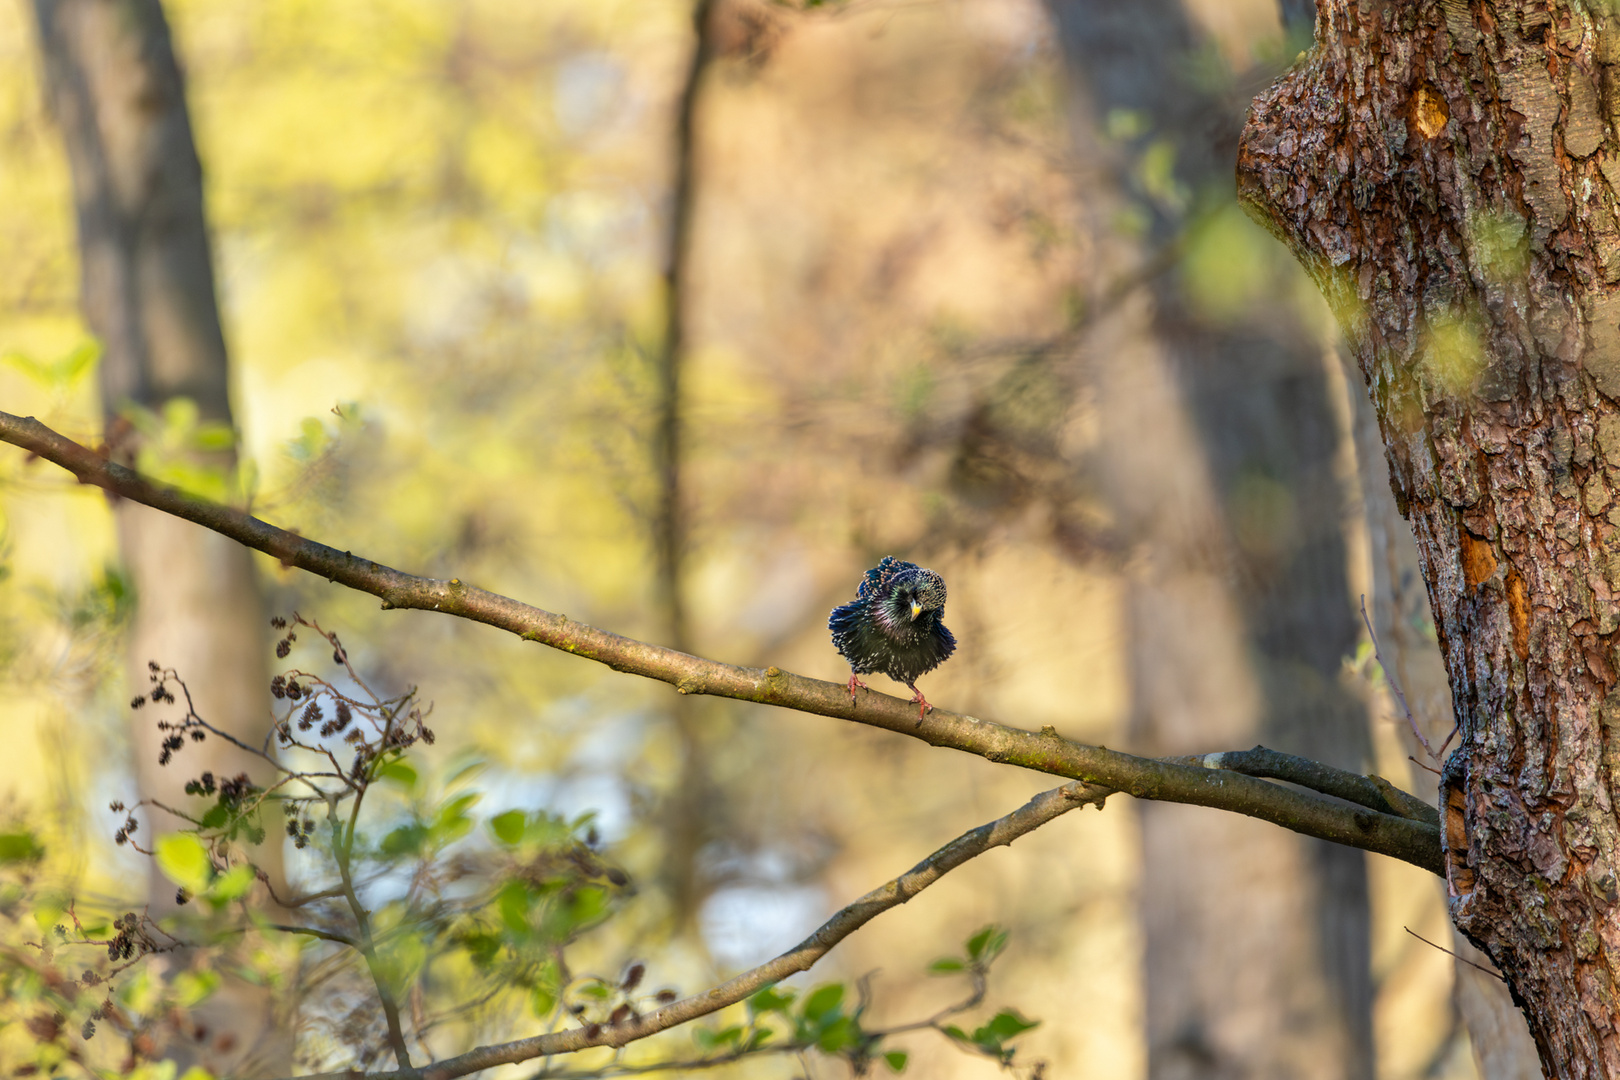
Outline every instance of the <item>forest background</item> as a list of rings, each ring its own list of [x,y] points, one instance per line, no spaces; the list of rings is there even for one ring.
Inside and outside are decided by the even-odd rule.
[[[676,162],[689,153],[695,180],[683,256],[681,634],[698,654],[842,680],[824,616],[882,554],[897,553],[943,573],[961,651],[924,685],[945,707],[1087,742],[1169,754],[1275,744],[1431,794],[1368,653],[1355,598],[1368,595],[1383,643],[1431,736],[1451,727],[1426,608],[1356,373],[1344,374],[1327,310],[1288,257],[1232,203],[1230,153],[1245,101],[1302,46],[1299,22],[1273,3],[1148,5],[1166,87],[1196,106],[1170,116],[1087,53],[1098,7],[1000,0],[793,6],[717,3],[688,144],[676,136],[695,35],[686,3],[231,5],[188,0],[168,4],[204,173],[243,457],[256,515],[415,573],[461,578],[642,639],[669,640],[672,619],[658,565],[660,384]],[[480,818],[518,807],[588,812],[639,888],[602,955],[648,955],[657,980],[692,990],[793,944],[836,907],[1045,786],[1040,778],[808,716],[721,701],[672,708],[670,690],[504,641],[483,627],[393,612],[259,558],[269,611],[298,611],[339,632],[368,678],[433,699],[438,743],[420,759],[441,779],[479,762]],[[985,922],[1011,930],[994,997],[1044,1021],[1018,1044],[1053,1075],[1170,1075],[1188,1015],[1219,1020],[1201,1039],[1224,1054],[1294,1029],[1298,1061],[1336,1053],[1345,1075],[1470,1077],[1477,1066],[1453,996],[1453,960],[1406,931],[1452,947],[1438,881],[1413,867],[1361,854],[1314,877],[1316,843],[1216,811],[1113,800],[976,861],[834,953],[806,983],[878,972],[876,1010],[899,1020],[950,997],[923,968]],[[122,645],[133,602],[104,496],[0,454],[0,648],[7,813],[41,832],[56,881],[116,908],[148,867],[112,841],[108,799],[134,796]],[[44,100],[31,12],[0,8],[0,354],[0,403],[92,445],[101,427],[92,342],[80,314],[68,165]],[[1346,895],[1352,970],[1303,975],[1260,965],[1256,952],[1332,969],[1309,931],[1327,893]],[[911,1069],[931,1077],[994,1071],[940,1041],[914,1040]],[[1234,1016],[1178,988],[1206,964],[1255,1012]],[[158,447],[196,434],[183,407],[152,419]],[[1284,1009],[1313,980],[1359,998]],[[1174,935],[1177,921],[1227,953],[1201,962]],[[1311,657],[1288,651],[1301,634],[1323,643]],[[1338,1011],[1342,1030],[1299,1019]]]

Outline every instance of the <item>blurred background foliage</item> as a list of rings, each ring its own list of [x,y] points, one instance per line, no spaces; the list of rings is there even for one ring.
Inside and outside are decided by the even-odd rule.
[[[1062,69],[1045,11],[1035,0],[865,0],[811,9],[735,0],[717,8],[713,60],[701,87],[684,400],[688,599],[694,648],[706,655],[841,680],[848,674],[826,639],[825,614],[881,554],[898,553],[944,573],[960,653],[926,682],[929,697],[956,710],[1114,746],[1125,740],[1120,584],[1137,552],[1115,535],[1090,462],[1105,452],[1085,343],[1097,296],[1121,295],[1134,271],[1103,259],[1071,137]],[[631,636],[660,636],[650,536],[657,502],[654,435],[676,102],[692,45],[691,7],[668,0],[237,2],[170,0],[207,190],[245,464],[234,493],[274,523],[415,573],[456,577]],[[696,913],[677,912],[660,875],[682,747],[668,720],[670,691],[452,620],[396,612],[260,559],[272,611],[299,611],[342,633],[357,668],[394,694],[413,686],[434,703],[438,743],[415,759],[430,786],[476,763],[481,820],[522,809],[593,820],[637,890],[591,945],[604,972],[646,955],[652,981],[690,991],[793,943],[834,909],[962,831],[1006,812],[1050,782],[819,718],[729,703],[699,703],[706,771]],[[104,499],[15,454],[0,454],[0,721],[8,751],[5,812],[35,829],[48,855],[32,871],[46,886],[118,910],[145,870],[111,840],[107,801],[132,795],[117,648],[130,605]],[[875,1014],[901,1020],[948,1004],[954,990],[915,974],[978,926],[996,920],[1012,931],[998,985],[1042,1025],[1019,1044],[1058,1075],[1144,1076],[1133,807],[1117,799],[1102,814],[1078,813],[972,864],[833,954],[817,976],[852,979],[877,970]],[[76,310],[77,266],[66,163],[40,95],[36,44],[25,4],[0,5],[0,403],[90,444],[99,441],[94,352]],[[1446,933],[1432,881],[1374,868],[1380,1077],[1422,1076],[1451,1038],[1448,961],[1401,932]],[[1279,248],[1229,205],[1201,208],[1172,265],[1203,317],[1225,321],[1283,303],[1320,322],[1320,302]],[[1140,187],[1106,229],[1146,237],[1153,214],[1187,213],[1197,196],[1175,182],[1176,148],[1121,112],[1100,133],[1134,168]],[[1284,49],[1280,24],[1225,22],[1207,15],[1189,77],[1239,93],[1238,74]],[[1259,477],[1240,501],[1237,535],[1261,549],[1286,531],[1291,506]],[[933,1078],[986,1069],[936,1040],[918,1040],[910,1069]],[[163,441],[208,438],[182,410],[141,418]],[[1399,741],[1381,736],[1378,768],[1407,783]],[[782,1061],[748,1065],[748,1075],[791,1075]]]

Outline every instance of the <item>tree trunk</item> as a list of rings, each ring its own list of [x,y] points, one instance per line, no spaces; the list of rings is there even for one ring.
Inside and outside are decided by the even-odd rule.
[[[218,314],[202,200],[202,179],[168,28],[157,0],[35,0],[50,105],[66,142],[72,175],[82,265],[81,307],[102,348],[100,383],[111,453],[127,462],[139,451],[138,439],[121,414],[130,404],[154,411],[181,397],[195,403],[200,419],[230,423],[226,352]],[[133,692],[149,690],[148,660],[180,671],[202,716],[253,744],[267,731],[269,698],[264,608],[249,552],[222,537],[130,502],[116,506],[121,554],[138,598],[127,666]],[[285,1072],[290,1064],[291,1039],[270,1017],[271,998],[264,989],[230,979],[198,1012],[208,1037],[199,1045],[193,1027],[173,1033],[162,1055],[236,1074]],[[186,745],[171,768],[159,768],[161,733],[149,708],[133,714],[132,742],[142,796],[184,806],[183,784],[200,773],[261,775],[258,761],[216,740]],[[252,855],[278,882],[281,876],[280,835],[272,822],[271,840]],[[175,888],[153,869],[150,885],[153,913],[173,910]],[[235,455],[201,452],[192,463],[229,470]],[[147,817],[149,830],[160,833],[179,823]]]
[[[1343,388],[1353,429],[1371,589],[1366,603],[1391,680],[1399,686],[1426,738],[1437,748],[1451,729],[1453,710],[1444,662],[1436,644],[1419,628],[1428,621],[1428,598],[1423,586],[1419,556],[1410,531],[1397,510],[1387,482],[1388,470],[1376,415],[1357,381]],[[1488,971],[1489,960],[1460,934],[1453,932],[1453,1005],[1468,1031],[1473,1055],[1481,1080],[1537,1080],[1542,1074],[1535,1043],[1506,985]],[[1418,762],[1427,757],[1390,699],[1390,718],[1405,753]],[[1437,776],[1413,767],[1408,783],[1396,783],[1432,803],[1437,803]],[[1337,348],[1329,361],[1336,366],[1351,367]],[[1437,883],[1442,900],[1445,892],[1443,883]]]
[[[1620,412],[1620,232],[1614,210],[1620,162],[1613,145],[1616,37],[1608,17],[1570,4],[1321,0],[1315,49],[1253,105],[1239,159],[1239,187],[1252,212],[1292,247],[1334,306],[1377,408],[1397,505],[1413,526],[1461,732],[1441,781],[1449,901],[1455,925],[1493,958],[1522,1002],[1547,1072],[1560,1077],[1620,1076],[1615,973],[1620,960],[1620,841],[1610,789],[1620,778],[1620,694],[1615,694],[1620,622]]]
[[[1361,772],[1370,756],[1366,708],[1338,677],[1357,640],[1340,514],[1344,498],[1334,475],[1336,440],[1319,332],[1276,304],[1227,319],[1202,316],[1189,301],[1177,273],[1166,273],[1100,319],[1087,345],[1098,366],[1105,480],[1122,541],[1135,549],[1128,601],[1134,749],[1147,755],[1184,754],[1260,742]],[[1143,853],[1141,897],[1149,1077],[1157,1079],[1286,1076],[1355,1080],[1373,1075],[1367,877],[1362,853],[1186,807],[1151,802],[1140,806]],[[1084,195],[1098,228],[1099,262],[1125,274],[1149,261],[1140,244],[1115,225],[1126,205],[1151,221],[1147,246],[1165,248],[1184,238],[1196,208],[1232,207],[1231,159],[1241,125],[1240,100],[1200,87],[1186,77],[1192,56],[1209,47],[1179,1],[1051,0],[1064,53],[1077,86],[1077,142],[1086,161],[1107,165]],[[1155,144],[1172,146],[1182,202],[1147,188],[1140,162]],[[1144,134],[1122,140],[1098,135],[1124,114],[1135,116]],[[1274,0],[1251,0],[1249,14],[1275,19]]]

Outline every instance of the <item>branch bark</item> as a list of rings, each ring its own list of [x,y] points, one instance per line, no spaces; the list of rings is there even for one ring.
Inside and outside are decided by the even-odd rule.
[[[763,669],[730,665],[625,637],[464,583],[412,575],[290,533],[235,509],[156,483],[56,433],[34,419],[0,412],[0,441],[12,443],[71,472],[78,480],[203,526],[300,569],[381,599],[384,608],[438,611],[482,623],[625,672],[669,683],[678,693],[709,695],[778,706],[877,727],[991,760],[1095,784],[1140,798],[1200,805],[1247,815],[1308,835],[1400,859],[1440,874],[1439,830],[1427,823],[1292,790],[1229,770],[1144,758],[1066,740],[1050,729],[1035,733],[937,708],[920,723],[910,702],[870,691],[853,704],[845,684],[806,678],[773,666]]]

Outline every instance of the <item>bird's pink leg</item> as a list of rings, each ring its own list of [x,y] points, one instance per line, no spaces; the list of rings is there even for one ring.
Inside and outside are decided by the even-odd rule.
[[[852,707],[856,702],[856,696],[855,692],[856,688],[870,689],[867,685],[859,679],[857,674],[852,672],[848,685],[852,703]]]
[[[927,712],[932,710],[933,706],[927,702],[922,692],[913,684],[906,684],[913,690],[914,694],[913,701],[919,704],[919,725],[922,723]]]

